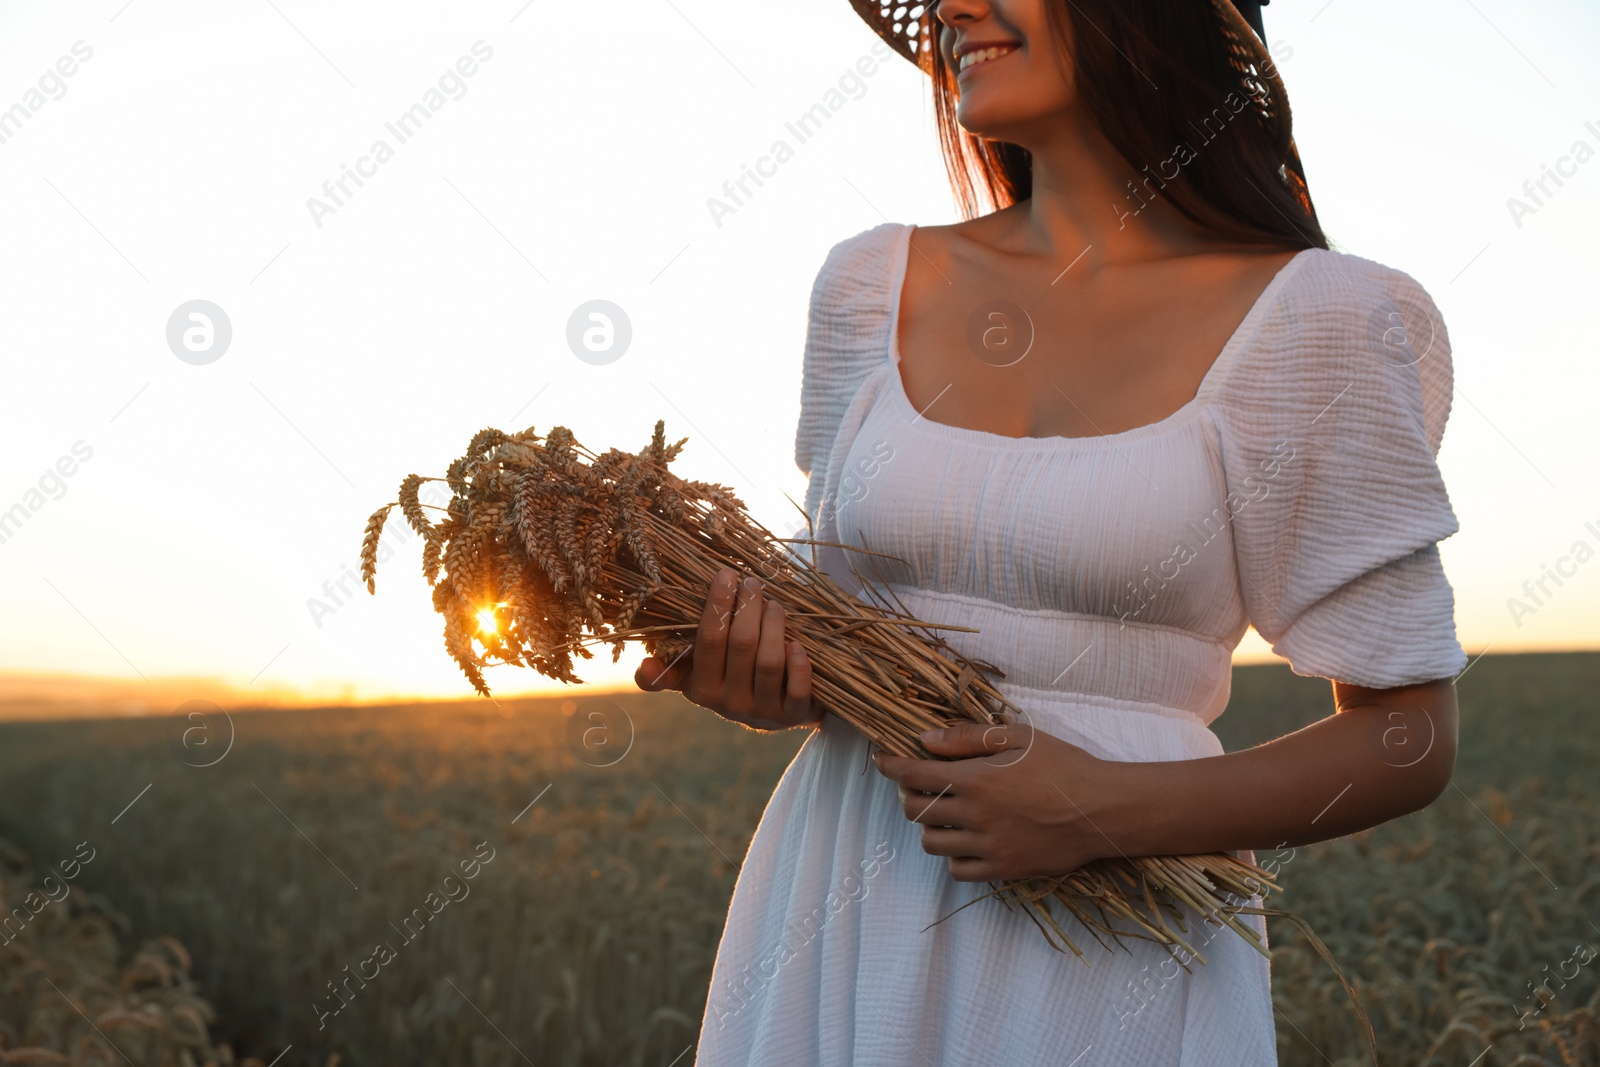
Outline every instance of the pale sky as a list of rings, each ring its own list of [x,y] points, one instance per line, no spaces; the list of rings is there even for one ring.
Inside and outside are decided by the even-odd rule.
[[[591,449],[642,447],[656,418],[692,441],[675,467],[686,476],[728,483],[768,526],[787,528],[806,483],[792,458],[809,287],[831,244],[885,221],[937,224],[956,220],[937,149],[924,76],[896,57],[881,65],[803,145],[784,126],[825,97],[877,41],[842,0],[799,7],[696,0],[590,5],[309,4],[299,0],[0,3],[0,108],[27,112],[0,128],[0,191],[9,210],[3,256],[5,417],[0,420],[0,512],[24,507],[0,548],[0,672],[76,672],[135,683],[196,675],[248,692],[289,689],[329,696],[471,693],[444,650],[412,537],[378,571],[378,596],[329,597],[356,561],[363,522],[409,472],[440,474],[477,429],[570,426]],[[1578,0],[1524,6],[1507,0],[1275,0],[1264,16],[1293,107],[1297,142],[1325,229],[1341,248],[1412,273],[1436,299],[1453,341],[1458,392],[1440,460],[1462,530],[1442,545],[1468,653],[1600,646],[1600,482],[1595,470],[1600,208],[1600,6]],[[633,327],[628,351],[604,366],[578,360],[566,344],[569,317],[591,299],[617,304]],[[168,344],[168,321],[191,300],[220,307],[232,330],[227,349],[209,363],[184,362]],[[706,202],[782,138],[795,152],[735,214],[716,220]],[[601,655],[578,671],[594,684],[631,683],[637,648],[614,667]],[[560,688],[528,670],[495,668],[489,682],[505,694]],[[1565,172],[1519,220],[1507,204],[1548,167]],[[433,91],[437,110],[403,141],[386,127]],[[307,207],[348,169],[365,173],[331,213]],[[1534,603],[1522,589],[1548,570],[1565,574]],[[1265,647],[1251,634],[1240,658],[1260,658]]]

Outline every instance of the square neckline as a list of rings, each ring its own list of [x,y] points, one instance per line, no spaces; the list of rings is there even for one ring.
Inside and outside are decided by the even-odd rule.
[[[1063,442],[1120,442],[1163,432],[1185,422],[1200,410],[1236,355],[1254,335],[1257,326],[1276,296],[1316,247],[1301,249],[1272,276],[1203,375],[1194,396],[1173,412],[1156,421],[1110,434],[1080,435],[1014,436],[938,422],[919,411],[906,393],[900,371],[901,354],[898,337],[901,300],[911,252],[910,239],[917,225],[903,223],[897,236],[902,246],[894,258],[895,272],[889,289],[890,313],[888,341],[883,365],[890,380],[890,390],[913,416],[913,425],[920,419],[933,431],[977,443],[1010,447],[1033,447],[1059,445]]]

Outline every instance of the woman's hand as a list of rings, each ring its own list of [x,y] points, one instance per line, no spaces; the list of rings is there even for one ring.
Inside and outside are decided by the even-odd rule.
[[[1097,758],[1081,748],[1024,724],[993,726],[975,723],[946,728],[938,741],[924,733],[924,748],[955,760],[927,760],[876,753],[874,759],[881,773],[900,784],[899,794],[906,817],[921,825],[924,852],[949,858],[950,873],[956,881],[994,881],[1067,874],[1095,859],[1121,854],[1119,848],[1102,833],[1093,816],[1117,795],[1116,769],[1123,765]]]
[[[763,598],[760,580],[751,575],[735,588],[738,573],[726,566],[713,578],[692,651],[669,665],[654,657],[646,657],[636,672],[635,681],[644,690],[678,689],[690,701],[751,728],[770,731],[819,724],[824,711],[811,700],[811,669],[808,657],[799,642],[785,640],[785,611],[779,602]]]

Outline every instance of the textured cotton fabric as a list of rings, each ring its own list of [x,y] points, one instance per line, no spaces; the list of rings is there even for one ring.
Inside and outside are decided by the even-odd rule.
[[[1210,725],[1228,702],[1231,653],[1251,623],[1299,673],[1381,688],[1451,677],[1465,666],[1436,543],[1458,528],[1436,461],[1453,391],[1448,338],[1435,304],[1411,276],[1354,255],[1305,249],[1280,270],[1236,330],[1188,404],[1157,423],[1097,438],[1017,438],[942,424],[918,413],[903,389],[895,334],[912,226],[886,223],[840,242],[830,252],[812,291],[795,459],[810,478],[806,502],[819,541],[858,546],[897,560],[816,545],[816,565],[864,597],[888,594],[916,616],[979,629],[943,634],[953,648],[1005,671],[997,687],[1040,728],[1110,760],[1171,761],[1222,754]],[[1277,1064],[1268,962],[1232,931],[1194,925],[1205,964],[1144,941],[1111,952],[1063,914],[1084,959],[1052,950],[1027,916],[988,899],[930,926],[990,888],[952,880],[945,859],[922,852],[918,827],[903,816],[895,784],[870,767],[867,741],[830,714],[806,741],[774,791],[741,868],[717,957],[696,1062],[703,1067],[786,1065],[1013,1065],[1256,1067]]]

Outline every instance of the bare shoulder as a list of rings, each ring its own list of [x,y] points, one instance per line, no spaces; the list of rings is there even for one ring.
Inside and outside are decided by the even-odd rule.
[[[1027,220],[1027,202],[1023,201],[1000,210],[968,220],[942,225],[917,226],[911,236],[913,248],[926,256],[929,261],[940,266],[953,262],[955,258],[981,251],[995,252],[1004,250],[1017,231],[1019,224]]]
[[[1217,244],[1152,262],[1138,272],[1147,276],[1150,282],[1160,284],[1177,304],[1188,306],[1197,315],[1203,308],[1221,306],[1229,309],[1228,316],[1235,322],[1260,300],[1281,274],[1307,249],[1260,245]]]
[[[903,301],[910,307],[925,306],[929,302],[940,300],[957,277],[975,278],[996,277],[1004,273],[1003,262],[1015,245],[1020,227],[1027,219],[1026,201],[970,220],[938,225],[917,225],[909,237]]]

